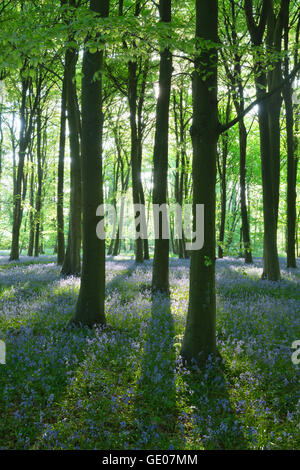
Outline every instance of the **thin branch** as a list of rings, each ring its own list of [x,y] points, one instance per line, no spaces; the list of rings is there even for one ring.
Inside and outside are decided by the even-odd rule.
[[[297,74],[300,70],[300,62],[293,70],[286,79],[283,80],[279,85],[269,92],[267,93],[261,98],[254,100],[245,110],[229,123],[223,125],[219,123],[218,128],[218,133],[221,134],[225,132],[236,124],[244,117],[257,105],[261,103],[269,98],[279,91],[287,84],[294,79]]]

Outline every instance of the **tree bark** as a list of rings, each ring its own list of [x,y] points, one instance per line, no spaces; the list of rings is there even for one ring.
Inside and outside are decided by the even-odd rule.
[[[34,228],[35,224],[34,223],[34,175],[33,154],[34,153],[30,152],[30,161],[31,165],[30,172],[30,205],[29,224],[30,226],[29,233],[28,256],[31,257],[33,256],[34,242],[34,232],[35,234]]]
[[[136,61],[129,61],[128,66],[128,97],[130,112],[131,145],[131,159],[132,181],[132,189],[133,205],[141,204],[141,194],[140,192],[141,178],[138,143],[137,124],[136,115],[137,117],[137,65]],[[136,232],[135,249],[135,259],[136,263],[143,263],[144,259],[143,246],[143,239]],[[140,228],[137,224],[136,228],[139,233]],[[140,213],[136,213],[137,219]]]
[[[248,213],[246,197],[246,165],[247,143],[247,133],[243,118],[239,123],[239,133],[240,155],[240,204],[241,208],[242,228],[242,237],[244,245],[244,251],[245,263],[249,264],[253,263],[250,236],[250,231]]]
[[[227,170],[228,148],[228,141],[229,139],[228,132],[221,134],[221,143],[222,163],[222,167],[219,163],[220,189],[221,187],[221,218],[219,235],[218,252],[218,258],[222,259],[224,255],[225,224],[226,220],[227,189]],[[229,121],[231,109],[231,96],[228,90],[228,99],[226,109],[226,123],[230,122]]]
[[[37,113],[37,182],[38,186],[36,196],[35,219],[35,239],[34,256],[37,257],[39,256],[40,231],[41,218],[42,198],[43,167],[42,160],[41,142],[42,138],[41,133],[42,132],[41,127],[41,110],[38,106]]]
[[[298,159],[295,151],[296,149],[296,139],[294,133],[294,115],[292,95],[293,93],[292,87],[289,82],[283,89],[283,97],[285,104],[286,116],[287,150],[287,268],[297,268],[296,259],[296,207],[297,195],[296,191],[297,177],[297,169]],[[288,51],[289,33],[289,16],[286,14],[285,23],[285,30],[284,34],[285,50]],[[289,59],[286,55],[284,62],[285,77],[289,75]],[[296,35],[298,41],[299,28]]]
[[[70,214],[69,227],[68,244],[61,272],[64,275],[79,275],[81,270],[81,261],[80,257],[81,243],[81,166],[80,143],[80,132],[78,111],[77,94],[75,78],[76,74],[76,65],[78,58],[77,50],[69,48],[66,53],[65,64],[66,69],[67,109],[69,129],[70,154],[71,158],[70,187]]]
[[[255,68],[255,82],[257,99],[261,100],[258,110],[258,114],[260,134],[261,163],[262,173],[264,220],[264,267],[263,278],[275,281],[280,280],[280,271],[277,246],[277,227],[279,194],[280,160],[280,136],[279,119],[281,104],[280,92],[276,92],[266,100],[262,100],[265,94],[268,86],[271,90],[279,82],[280,67],[277,62],[273,71],[266,72],[263,59],[264,53],[260,49],[258,59],[256,59]],[[280,13],[275,21],[272,0],[264,2],[259,24],[256,26],[253,16],[253,11],[252,0],[245,0],[245,6],[246,17],[253,47],[254,47],[257,53],[257,48],[262,46],[263,37],[266,26],[268,24],[267,44],[268,48],[274,50],[277,54],[280,49],[281,32],[283,27],[282,18],[282,9],[289,0],[283,0]]]
[[[153,164],[153,205],[160,205],[166,204],[167,200],[168,170],[168,145],[169,123],[169,111],[172,73],[172,53],[168,47],[160,52],[159,92],[156,110],[156,125]],[[162,214],[160,214],[159,226],[158,233],[155,238],[154,256],[152,278],[152,290],[169,293],[169,239],[163,239],[162,234]],[[171,0],[160,0],[159,5],[160,21],[163,23],[171,23]]]
[[[204,227],[204,247],[200,250],[192,250],[191,255],[190,278],[190,293],[186,327],[181,354],[186,362],[191,363],[194,359],[198,364],[203,364],[209,355],[216,353],[216,306],[215,283],[215,202],[216,164],[218,133],[217,87],[217,50],[211,46],[201,50],[195,59],[195,69],[193,73],[193,122],[191,130],[193,149],[193,204],[195,217],[196,204],[204,204],[205,208]],[[200,38],[217,43],[218,39],[218,1],[196,0],[196,41]]]
[[[14,187],[14,196],[13,219],[12,236],[10,256],[10,261],[19,260],[19,253],[20,249],[19,244],[20,234],[20,230],[22,219],[22,193],[24,178],[24,168],[26,152],[30,141],[32,130],[32,125],[34,109],[31,109],[29,119],[26,109],[26,101],[27,95],[30,85],[30,81],[26,78],[22,78],[22,91],[20,113],[20,128],[18,161],[18,165],[16,179]]]
[[[62,88],[61,101],[60,133],[59,144],[58,178],[57,185],[57,264],[62,265],[64,260],[65,252],[64,222],[64,214],[63,210],[64,204],[64,161],[65,153],[66,131],[66,70],[64,70],[64,75]]]
[[[103,50],[92,53],[85,46],[82,69],[83,73],[82,84],[82,160],[83,204],[83,258],[81,284],[73,322],[92,326],[96,324],[105,324],[105,308],[104,304],[105,294],[105,240],[98,238],[96,232],[97,220],[96,211],[99,205],[103,204],[102,154],[103,115],[102,110],[102,77],[101,72],[97,80],[93,80],[96,73],[103,70]],[[91,0],[90,9],[102,17],[108,17],[109,11],[109,0]]]

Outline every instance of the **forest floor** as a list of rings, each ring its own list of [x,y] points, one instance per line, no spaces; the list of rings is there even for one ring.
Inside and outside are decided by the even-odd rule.
[[[261,259],[256,259],[253,266],[245,266],[241,260],[230,258],[217,261],[217,345],[222,359],[210,359],[203,370],[187,370],[182,364],[179,353],[184,330],[188,299],[188,261],[170,260],[171,301],[161,295],[150,299],[151,261],[137,267],[130,259],[107,260],[107,284],[106,303],[107,327],[90,329],[68,326],[79,290],[79,278],[61,278],[53,257],[42,257],[34,263],[25,257],[20,263],[9,264],[7,256],[0,256],[0,338],[6,342],[6,364],[0,365],[0,449],[204,449],[300,449],[300,367],[292,362],[292,343],[300,338],[300,269],[287,271],[282,258],[282,281],[277,283],[260,280],[262,269]]]

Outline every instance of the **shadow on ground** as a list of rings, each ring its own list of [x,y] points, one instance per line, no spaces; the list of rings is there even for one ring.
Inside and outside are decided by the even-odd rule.
[[[171,445],[180,447],[181,443],[176,435],[176,429],[178,416],[176,400],[175,366],[176,354],[174,346],[174,323],[171,311],[169,295],[155,294],[152,298],[152,311],[145,338],[144,353],[141,362],[141,371],[137,389],[134,413],[137,417],[140,435],[136,443],[136,449],[156,449],[159,443],[161,449],[168,449]]]

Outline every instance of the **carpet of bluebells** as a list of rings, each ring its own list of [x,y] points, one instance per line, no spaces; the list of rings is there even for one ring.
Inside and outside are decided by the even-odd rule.
[[[286,270],[282,259],[282,282],[261,281],[262,266],[260,258],[251,266],[245,266],[242,260],[230,258],[217,261],[217,341],[220,357],[209,359],[204,369],[185,368],[180,357],[180,349],[187,311],[189,262],[172,259],[170,263],[171,298],[157,295],[151,298],[151,261],[137,267],[130,259],[107,259],[106,312],[108,326],[91,329],[74,327],[69,324],[79,290],[79,278],[62,278],[53,258],[45,256],[33,261],[25,257],[18,263],[8,263],[8,256],[0,256],[0,338],[6,342],[6,365],[0,365],[0,449],[211,449],[300,449],[300,405],[299,366],[291,361],[292,343],[300,338],[300,270]]]

